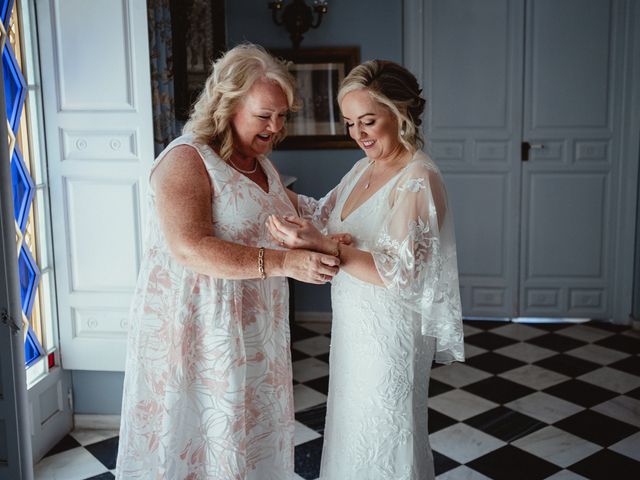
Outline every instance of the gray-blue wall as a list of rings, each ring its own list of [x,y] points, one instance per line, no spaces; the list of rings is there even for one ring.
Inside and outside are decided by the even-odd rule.
[[[636,322],[640,322],[640,192],[639,190],[637,199],[636,232],[635,264],[634,273],[634,292],[632,310],[632,317]],[[638,185],[640,185],[640,171],[639,176]]]
[[[361,61],[379,58],[402,62],[402,2],[392,2],[380,0],[350,0],[329,3],[329,10],[318,29],[307,32],[300,47],[341,46],[360,46]],[[332,188],[362,155],[360,149],[343,150],[276,151],[271,156],[281,172],[299,178],[294,187],[296,192],[319,198]],[[271,20],[266,1],[244,0],[227,1],[227,37],[229,46],[247,41],[274,48],[291,48],[288,33],[284,27],[275,25]],[[330,286],[312,286],[295,282],[295,311],[330,311]]]
[[[402,62],[402,3],[379,0],[349,0],[329,3],[329,13],[324,17],[321,27],[306,34],[301,47],[360,46],[361,60],[381,58]],[[281,151],[272,153],[272,158],[281,172],[298,177],[295,187],[297,192],[316,197],[322,196],[334,186],[362,155],[358,149],[346,150]],[[290,48],[291,44],[285,29],[272,23],[266,0],[226,0],[228,47],[247,41],[274,48]],[[73,371],[74,409],[77,414],[120,414],[124,373],[118,372]],[[310,286],[298,283],[295,288],[296,311],[330,311],[329,286]]]

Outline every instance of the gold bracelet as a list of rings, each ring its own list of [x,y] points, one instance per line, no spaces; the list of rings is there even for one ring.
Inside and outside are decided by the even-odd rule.
[[[262,280],[266,280],[266,275],[264,267],[264,259],[265,249],[264,247],[260,247],[258,253],[258,271]]]
[[[330,253],[331,255],[340,259],[341,254],[340,245],[340,241],[337,240],[336,243],[336,247],[334,251]]]

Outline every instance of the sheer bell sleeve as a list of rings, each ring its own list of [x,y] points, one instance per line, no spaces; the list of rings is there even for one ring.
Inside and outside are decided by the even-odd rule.
[[[451,212],[448,208],[445,187],[436,166],[428,159],[413,163],[398,181],[391,198],[391,206],[371,252],[378,272],[386,288],[394,292],[407,307],[420,315],[422,334],[436,338],[436,362],[443,363],[464,360],[463,332],[455,242]]]
[[[326,229],[330,214],[335,206],[337,194],[337,187],[334,187],[329,193],[319,200],[303,195],[298,194],[298,213],[300,217],[311,221],[317,229],[326,235],[327,233]]]

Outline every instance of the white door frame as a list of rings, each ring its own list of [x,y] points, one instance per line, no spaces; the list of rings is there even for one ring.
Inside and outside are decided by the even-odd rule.
[[[24,336],[21,312],[13,206],[10,166],[8,156],[7,127],[4,90],[4,82],[0,80],[0,224],[2,235],[0,239],[0,437],[0,480],[32,480],[33,474],[31,439],[28,409],[24,352]]]

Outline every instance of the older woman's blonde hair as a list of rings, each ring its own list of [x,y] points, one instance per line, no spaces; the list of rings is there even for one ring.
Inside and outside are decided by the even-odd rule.
[[[295,96],[295,79],[288,70],[286,63],[270,55],[263,47],[246,42],[231,49],[213,63],[212,72],[206,81],[203,90],[194,105],[189,118],[183,129],[183,133],[191,133],[199,141],[211,145],[216,149],[223,160],[228,161],[233,151],[233,138],[230,121],[237,108],[256,81],[265,78],[271,80],[279,85],[285,94],[290,111],[296,111],[299,103]],[[274,136],[273,145],[277,144],[287,135],[284,128]]]
[[[384,106],[395,115],[398,126],[398,141],[409,151],[414,152],[420,148],[424,143],[419,127],[422,123],[421,116],[424,110],[426,101],[421,95],[422,91],[415,76],[405,68],[400,65],[390,61],[380,60],[372,60],[364,63],[352,69],[342,82],[338,95],[338,100],[340,104],[346,94],[355,90],[366,89],[372,98]]]

